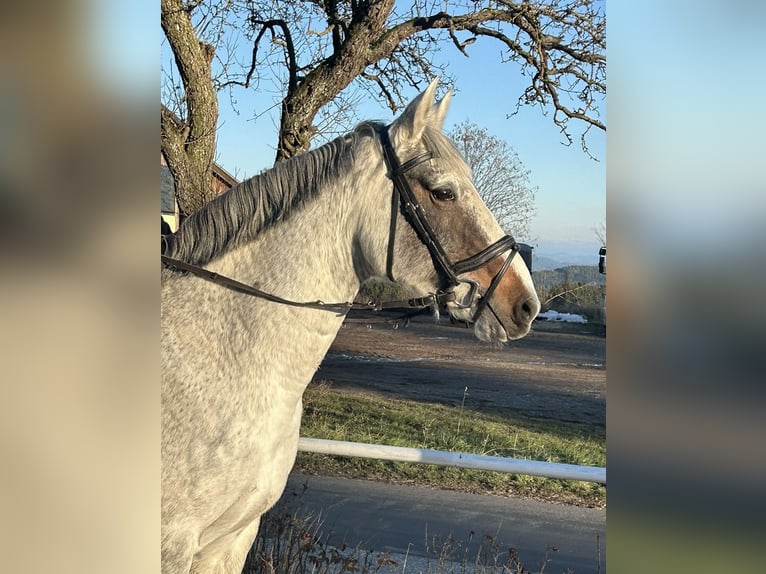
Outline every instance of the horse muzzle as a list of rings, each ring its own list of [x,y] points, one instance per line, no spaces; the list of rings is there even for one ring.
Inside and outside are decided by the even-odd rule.
[[[453,288],[456,300],[448,305],[451,316],[470,325],[474,323],[476,336],[481,340],[502,342],[522,337],[528,333],[533,319],[539,311],[540,307],[539,301],[535,293],[518,292],[512,285],[519,285],[518,281],[502,283],[511,267],[519,247],[512,237],[505,236],[478,253],[455,264],[453,268],[455,275],[471,274],[472,278],[461,277]],[[502,264],[494,260],[509,251]],[[482,283],[487,284],[486,288],[482,288]]]

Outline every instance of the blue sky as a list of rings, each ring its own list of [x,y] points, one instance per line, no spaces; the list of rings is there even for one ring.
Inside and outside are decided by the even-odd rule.
[[[575,140],[571,146],[562,145],[565,139],[553,122],[536,107],[524,107],[517,115],[506,118],[514,110],[517,98],[526,84],[514,64],[501,64],[499,44],[487,39],[480,39],[468,48],[471,57],[467,58],[447,43],[440,56],[449,61],[450,70],[456,79],[454,96],[445,125],[447,132],[456,124],[468,120],[511,144],[530,174],[531,185],[537,187],[536,204],[537,212],[531,223],[531,237],[518,238],[537,246],[536,255],[546,255],[545,251],[562,251],[592,252],[597,241],[594,228],[605,222],[606,214],[605,148],[606,136],[601,130],[591,129],[587,139],[591,153],[598,161],[591,159],[580,149],[579,136],[583,127],[577,121],[569,124]],[[274,95],[237,88],[234,93],[239,114],[233,110],[226,93],[221,93],[217,160],[224,168],[241,178],[254,175],[273,165],[279,112]],[[391,121],[393,113],[371,101],[365,101],[359,111],[360,118]],[[167,49],[163,45],[163,59],[167,62]],[[407,95],[411,98],[417,94],[412,89]]]

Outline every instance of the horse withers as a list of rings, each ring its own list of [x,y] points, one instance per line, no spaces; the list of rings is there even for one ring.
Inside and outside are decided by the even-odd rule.
[[[162,273],[162,571],[166,573],[239,573],[258,530],[261,515],[280,498],[297,453],[303,393],[335,337],[361,284],[370,277],[386,276],[444,306],[453,318],[472,323],[478,339],[500,343],[526,335],[540,307],[529,272],[512,237],[506,236],[475,190],[468,165],[441,130],[451,94],[434,104],[435,80],[390,126],[369,122],[320,148],[277,164],[274,168],[232,188],[186,219],[167,246]]]

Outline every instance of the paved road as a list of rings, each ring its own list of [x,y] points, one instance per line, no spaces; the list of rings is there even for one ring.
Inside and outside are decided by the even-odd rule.
[[[466,544],[473,530],[474,536],[469,548],[469,563],[473,563],[478,540],[487,533],[505,550],[515,547],[526,570],[539,573],[547,548],[556,547],[556,551],[549,551],[545,573],[565,573],[569,567],[576,574],[605,574],[605,509],[592,509],[526,500],[444,491],[421,487],[394,485],[362,480],[292,475],[283,499],[294,506],[297,498],[294,494],[308,485],[300,503],[300,513],[306,515],[321,515],[323,522],[321,532],[328,544],[335,546],[346,545],[376,552],[389,552],[398,559],[401,572],[402,555],[408,554],[406,573],[413,574],[429,570],[426,543],[438,549],[450,535]],[[456,571],[464,554],[462,549],[455,557]],[[434,571],[434,550],[430,552],[430,571]],[[601,550],[601,564],[599,570],[598,550],[599,546]]]

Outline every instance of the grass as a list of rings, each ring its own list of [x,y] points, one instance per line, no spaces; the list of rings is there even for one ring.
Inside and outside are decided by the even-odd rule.
[[[304,413],[301,436],[309,437],[480,454],[593,466],[606,466],[605,432],[603,428],[574,423],[565,423],[467,411],[463,404],[459,407],[386,398],[335,390],[327,382],[311,384],[304,395]],[[592,483],[439,466],[303,453],[299,453],[295,468],[300,473],[382,480],[390,482],[424,485],[469,492],[522,496],[594,507],[605,507],[606,486]]]

